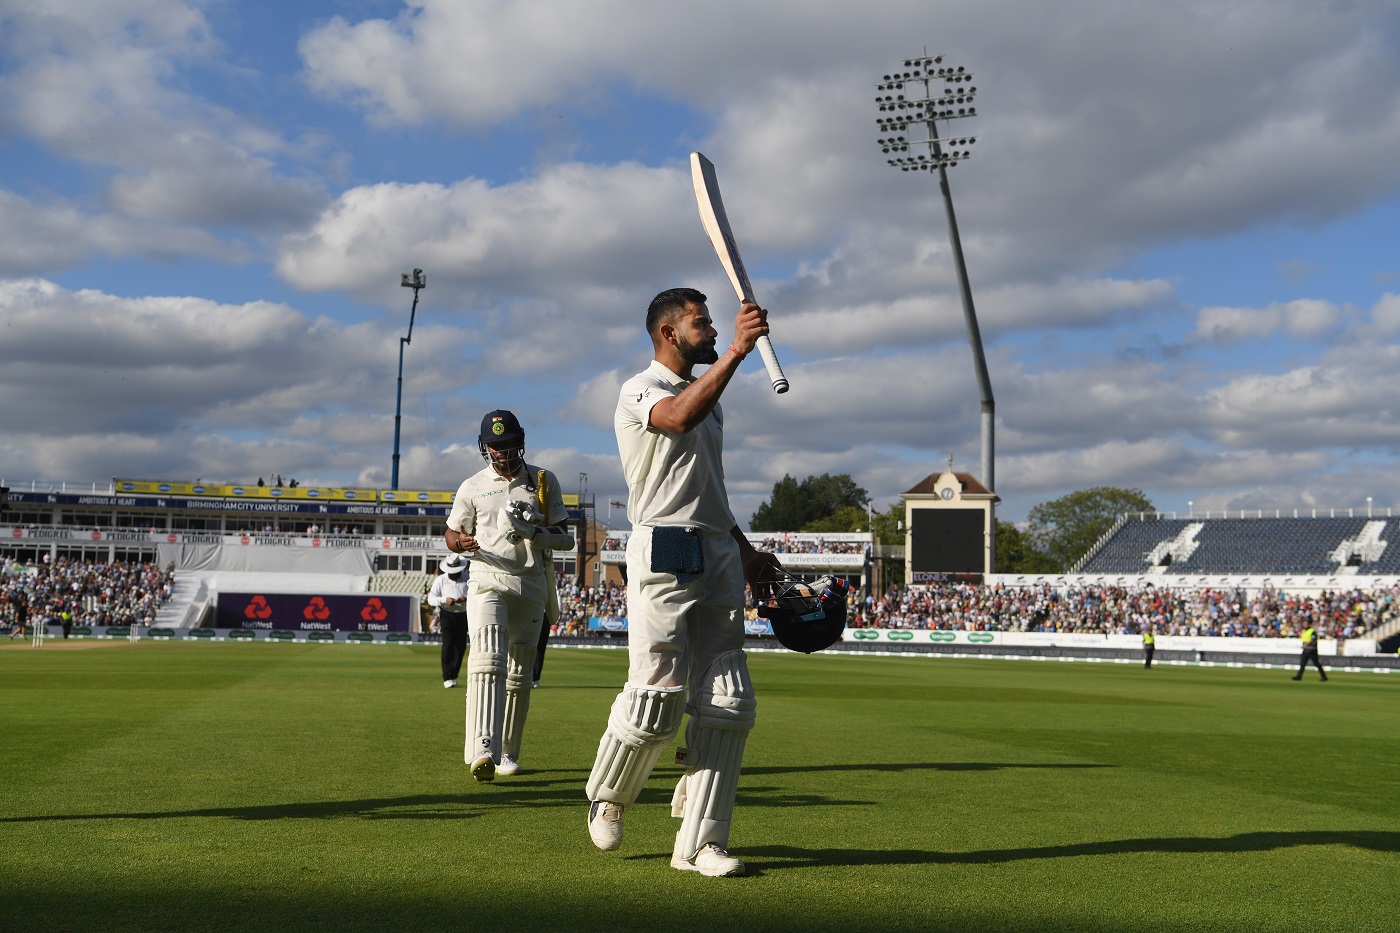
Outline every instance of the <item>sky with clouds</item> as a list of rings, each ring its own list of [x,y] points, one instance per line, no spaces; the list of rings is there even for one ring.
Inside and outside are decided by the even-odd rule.
[[[389,487],[398,356],[413,301],[399,274],[421,267],[427,276],[404,361],[400,488],[450,489],[481,465],[474,438],[486,410],[510,407],[526,425],[530,457],[606,503],[626,498],[611,427],[618,386],[651,358],[641,321],[652,294],[680,283],[704,290],[725,341],[738,305],[698,222],[687,156],[700,149],[716,163],[731,219],[793,388],[775,397],[755,356],[725,393],[728,488],[742,524],[784,474],[849,473],[883,506],[944,464],[979,472],[979,395],[936,178],[889,168],[877,144],[876,83],[924,49],[974,72],[979,116],[948,128],[979,137],[971,159],[948,172],[996,405],[996,484],[1002,518],[1018,521],[1037,503],[1095,485],[1141,488],[1161,510],[1400,507],[1400,250],[1400,5],[1394,0],[1093,0],[977,2],[721,0],[687,6],[630,0],[339,0],[0,0],[0,480],[105,484],[111,477],[244,482],[280,474],[305,484]]]

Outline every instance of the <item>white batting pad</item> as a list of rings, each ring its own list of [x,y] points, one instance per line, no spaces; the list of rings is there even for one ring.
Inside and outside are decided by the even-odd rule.
[[[468,765],[482,755],[489,755],[499,764],[506,702],[505,653],[505,633],[503,625],[487,624],[478,626],[472,633],[472,640],[467,661],[466,718],[466,738],[464,759]]]
[[[682,818],[673,856],[692,861],[701,847],[712,842],[726,849],[746,740],[756,718],[756,703],[744,653],[736,649],[720,656],[696,683],[690,706],[691,717],[686,729],[689,767],[678,783],[672,802],[672,814]]]
[[[589,799],[613,802],[626,806],[634,803],[664,748],[677,733],[685,708],[685,691],[683,687],[665,688],[640,687],[627,685],[615,700],[586,789]]]
[[[532,676],[536,645],[510,645],[507,651],[502,742],[502,753],[519,762],[522,739],[531,698]]]

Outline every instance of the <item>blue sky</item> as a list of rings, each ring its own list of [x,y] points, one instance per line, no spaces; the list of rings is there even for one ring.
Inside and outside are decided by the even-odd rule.
[[[696,217],[686,158],[696,148],[716,161],[732,220],[794,388],[774,398],[755,359],[727,391],[727,472],[735,512],[744,521],[784,473],[849,472],[883,506],[954,456],[958,469],[979,470],[978,397],[936,185],[889,169],[875,144],[874,86],[885,72],[926,46],[977,72],[979,118],[954,125],[979,137],[974,158],[949,173],[997,404],[996,483],[1002,517],[1019,521],[1034,504],[1096,484],[1140,488],[1163,510],[1400,505],[1400,415],[1390,393],[1400,356],[1400,159],[1400,8],[1393,2],[1090,2],[872,0],[821,5],[717,0],[700,9],[625,0],[507,4],[457,0],[274,3],[221,0],[0,0],[0,479],[102,483],[113,477],[247,481],[278,474],[325,485],[389,486],[397,351],[411,299],[398,274],[420,266],[428,276],[405,366],[401,488],[451,488],[480,465],[474,438],[483,412],[509,406],[526,424],[531,455],[573,485],[581,473],[600,502],[626,498],[610,427],[617,386],[650,358],[640,321],[651,295],[677,283],[705,289],[718,322],[731,322],[735,303]]]

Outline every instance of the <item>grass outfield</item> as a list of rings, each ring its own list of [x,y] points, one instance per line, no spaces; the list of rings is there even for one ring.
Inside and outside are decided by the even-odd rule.
[[[596,852],[584,829],[583,784],[627,659],[621,651],[552,649],[533,707],[522,776],[476,786],[462,765],[463,691],[441,689],[435,648],[223,643],[107,643],[82,651],[50,641],[44,649],[5,645],[0,657],[0,930],[398,930],[597,931],[892,930],[1396,930],[1400,903],[1400,679],[1363,673],[1295,683],[1282,671],[947,659],[756,654],[749,659],[761,703],[745,764],[732,847],[752,868],[748,879],[711,879],[670,869],[669,794],[679,771],[664,758],[628,819],[622,851]]]

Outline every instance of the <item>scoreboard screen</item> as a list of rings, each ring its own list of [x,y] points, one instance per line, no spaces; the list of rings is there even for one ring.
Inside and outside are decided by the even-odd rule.
[[[911,510],[911,534],[909,568],[917,583],[919,574],[980,573],[985,571],[984,556],[985,544],[984,535],[985,513],[979,509],[939,509],[925,508]]]

